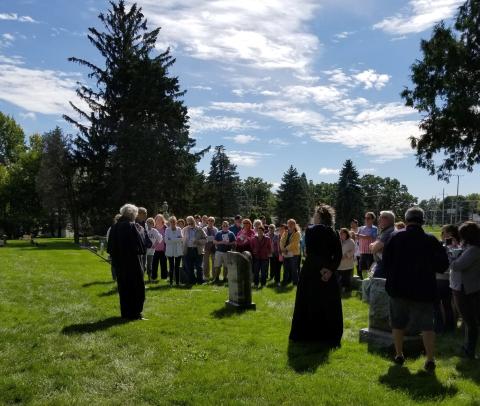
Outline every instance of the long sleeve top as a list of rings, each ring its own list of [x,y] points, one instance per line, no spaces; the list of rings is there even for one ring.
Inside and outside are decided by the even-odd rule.
[[[296,256],[300,255],[300,241],[301,235],[297,230],[292,233],[284,232],[280,241],[280,247],[282,251],[287,250],[287,254],[284,254],[284,257],[289,257]],[[288,237],[290,233],[290,238]]]
[[[461,281],[461,286],[456,286],[451,283],[452,290],[461,290],[462,285],[466,295],[480,291],[480,247],[471,245],[467,245],[463,252],[459,257],[452,261],[450,265],[451,273],[451,281],[459,276],[461,277],[456,279]]]
[[[259,259],[264,260],[268,259],[271,255],[272,251],[272,246],[270,238],[268,236],[264,236],[261,240],[257,235],[251,239],[251,243],[252,255],[254,259]]]

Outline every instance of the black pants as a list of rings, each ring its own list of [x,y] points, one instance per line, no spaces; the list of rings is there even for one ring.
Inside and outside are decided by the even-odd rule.
[[[270,257],[270,278],[273,278],[276,283],[280,282],[280,273],[282,264],[283,263],[279,261],[279,257],[274,255],[275,256]]]
[[[457,291],[453,290],[453,295],[457,308],[461,315],[464,323],[465,331],[465,335],[464,348],[469,355],[474,355],[478,338],[478,330],[480,322],[480,291],[466,295],[464,291]]]
[[[373,263],[374,262],[373,255],[374,254],[360,254],[359,266],[357,269],[357,274],[363,281],[363,277],[362,272],[364,270],[368,271]]]
[[[155,251],[152,264],[152,279],[155,280],[158,278],[158,267],[160,263],[160,271],[161,279],[167,279],[168,275],[167,264],[167,260],[164,251]]]
[[[441,333],[450,331],[454,331],[455,327],[455,321],[453,308],[452,303],[452,292],[449,286],[449,280],[437,280],[437,289],[438,299],[435,304],[434,311],[435,333]]]
[[[351,290],[351,278],[353,273],[353,269],[348,269],[350,270],[338,270],[337,272],[339,284],[341,288],[345,288],[347,290]]]
[[[179,285],[180,277],[180,267],[181,257],[168,257],[169,267],[169,274],[170,284],[173,284],[173,277],[175,277],[176,286],[177,285]]]

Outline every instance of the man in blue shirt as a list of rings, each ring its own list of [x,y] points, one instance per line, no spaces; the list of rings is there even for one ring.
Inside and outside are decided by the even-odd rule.
[[[242,228],[242,216],[238,215],[236,215],[234,219],[234,224],[228,229],[234,234],[235,238],[239,232]]]

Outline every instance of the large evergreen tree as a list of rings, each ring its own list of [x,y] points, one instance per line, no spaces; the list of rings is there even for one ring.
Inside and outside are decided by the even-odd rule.
[[[278,221],[284,222],[291,218],[295,219],[301,226],[307,224],[310,218],[312,208],[309,206],[308,189],[308,184],[306,184],[306,178],[299,175],[297,170],[291,165],[282,178],[282,182],[277,193],[277,213]]]
[[[454,29],[446,28],[443,22],[434,28],[430,39],[421,41],[422,58],[411,66],[413,89],[405,89],[402,94],[407,106],[412,106],[421,113],[422,118],[420,126],[421,134],[418,138],[411,138],[412,147],[416,149],[417,165],[427,169],[431,175],[436,174],[439,179],[448,179],[451,171],[458,168],[472,171],[475,164],[480,163],[480,0],[469,0],[459,9]]]
[[[231,163],[226,153],[223,145],[215,146],[215,151],[212,157],[210,171],[207,180],[207,186],[209,205],[209,212],[222,219],[228,216],[233,216],[238,213],[239,206],[237,198],[240,190],[240,179],[236,169],[236,165]]]
[[[123,202],[131,201],[156,210],[165,199],[173,211],[179,210],[191,196],[192,183],[196,173],[196,165],[203,152],[194,154],[190,151],[195,145],[195,141],[189,137],[187,108],[184,106],[178,78],[169,76],[169,69],[175,61],[168,49],[156,56],[152,56],[160,28],[147,31],[147,22],[140,8],[134,3],[128,10],[123,0],[117,2],[110,2],[111,8],[106,14],[100,14],[99,18],[104,27],[102,32],[90,27],[88,38],[104,59],[104,66],[98,66],[86,60],[73,57],[68,59],[90,69],[89,77],[95,79],[95,87],[80,85],[76,93],[89,108],[84,110],[72,104],[79,116],[80,121],[65,115],[66,120],[76,125],[80,133],[75,142],[78,162],[83,171],[81,193],[85,209],[98,232],[102,231]]]
[[[337,185],[336,200],[335,210],[336,208],[336,227],[348,227],[353,218],[359,219],[362,214],[364,205],[363,198],[363,193],[360,185],[358,172],[350,159],[345,161],[340,174]]]
[[[262,178],[256,177],[248,177],[241,183],[242,194],[246,200],[245,210],[242,214],[251,218],[257,218],[260,216],[264,216],[267,218],[271,218],[275,204],[274,195],[271,190],[272,184],[265,182]]]

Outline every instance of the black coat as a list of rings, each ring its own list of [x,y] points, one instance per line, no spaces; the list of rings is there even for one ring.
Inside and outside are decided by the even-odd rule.
[[[111,256],[112,264],[116,271],[121,311],[122,317],[131,318],[138,318],[143,310],[143,305],[145,298],[145,291],[143,269],[140,256],[145,254],[145,246],[142,237],[139,233],[135,224],[122,217],[116,224],[112,226],[109,236],[107,251]]]
[[[402,298],[425,302],[435,302],[437,293],[435,272],[442,273],[446,271],[449,265],[448,257],[444,248],[435,236],[425,233],[421,225],[408,225],[405,231],[398,232],[392,237],[383,250],[383,263],[386,275],[386,291],[392,297]]]
[[[342,257],[341,243],[338,234],[332,228],[321,225],[316,225],[307,229],[305,234],[306,258],[300,274],[290,335],[290,339],[297,341],[316,341],[334,347],[339,346],[343,331],[343,317],[340,290],[336,273]],[[333,271],[333,276],[325,283],[320,272],[323,267]]]

